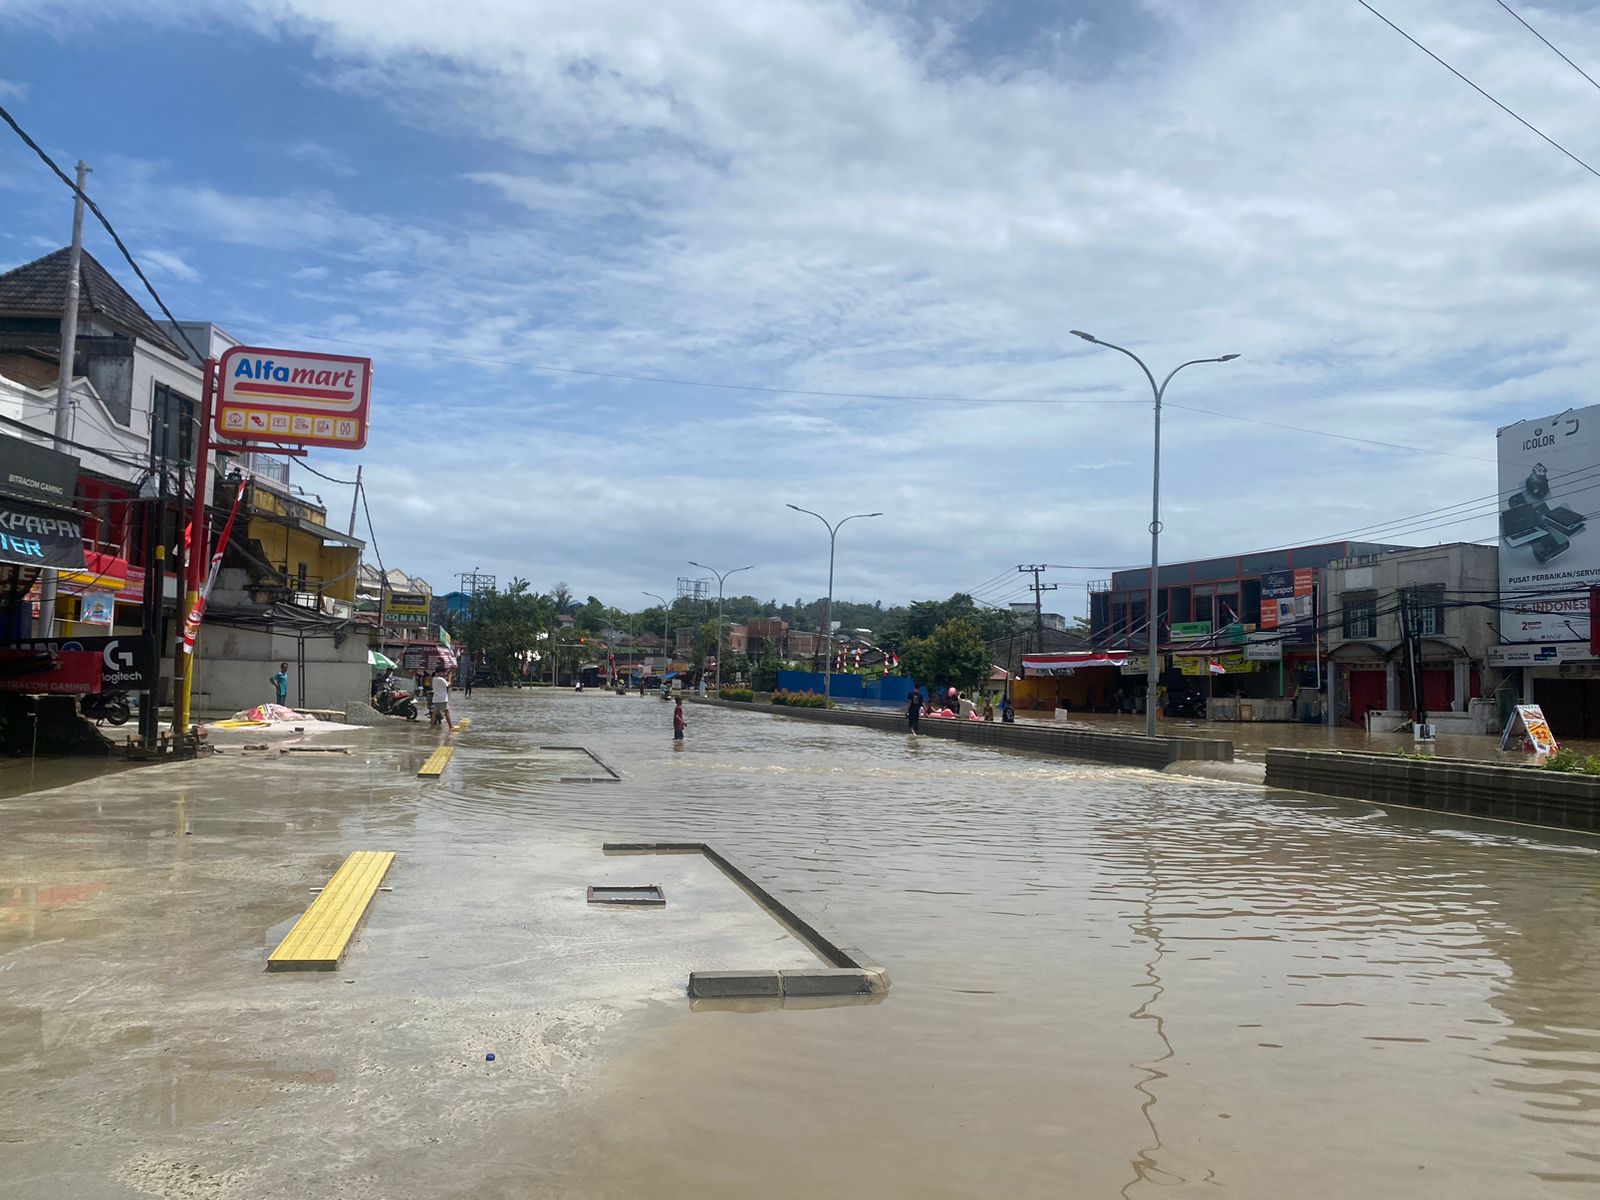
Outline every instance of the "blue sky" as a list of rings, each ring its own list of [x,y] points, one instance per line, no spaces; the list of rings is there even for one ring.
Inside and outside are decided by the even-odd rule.
[[[740,578],[763,597],[815,596],[827,578],[823,531],[782,506],[886,513],[841,535],[838,593],[893,601],[973,588],[1018,562],[1063,562],[1059,608],[1081,612],[1084,582],[1147,556],[1149,403],[1134,364],[1067,336],[1080,327],[1148,353],[1153,366],[1237,350],[1239,363],[1190,369],[1173,386],[1165,437],[1166,558],[1214,556],[1353,531],[1492,492],[1495,426],[1593,400],[1600,184],[1472,93],[1354,4],[1085,0],[1075,3],[591,3],[251,0],[199,17],[193,4],[0,0],[0,98],[62,163],[91,162],[91,187],[181,317],[210,318],[248,342],[368,353],[376,360],[375,435],[361,456],[384,560],[444,584],[474,566],[633,606],[701,562],[761,565]],[[1600,160],[1600,94],[1492,4],[1386,0],[1383,11],[1579,153]],[[16,141],[0,142],[0,267],[64,243],[71,211],[62,190]],[[1521,10],[1580,63],[1600,66],[1600,13],[1582,2]],[[1393,524],[1398,542],[1488,537],[1489,517],[1438,528]],[[546,367],[775,388],[741,392],[554,373]],[[824,397],[781,390],[969,398],[970,402]],[[1285,424],[1414,447],[1397,449],[1295,432]],[[328,452],[312,461],[347,478],[357,459]],[[1020,577],[983,589],[997,603],[1020,597]],[[317,482],[334,512],[348,512],[348,490]],[[115,270],[115,251],[94,232],[89,247]]]

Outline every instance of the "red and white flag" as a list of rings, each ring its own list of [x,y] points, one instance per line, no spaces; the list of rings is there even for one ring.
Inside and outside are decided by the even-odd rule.
[[[182,649],[185,654],[192,655],[208,598],[215,584],[248,481],[241,476],[238,490],[232,508],[219,536],[217,545],[211,559],[208,575],[201,591],[185,620],[182,635]]]
[[[1226,674],[1226,669],[1216,658],[1208,658],[1207,663],[1209,673],[1213,675],[1221,675]]]

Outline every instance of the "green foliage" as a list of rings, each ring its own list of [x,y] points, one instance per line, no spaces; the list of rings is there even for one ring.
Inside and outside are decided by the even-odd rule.
[[[775,647],[770,640],[764,644],[762,654],[758,664],[753,667],[751,675],[753,689],[760,691],[773,691],[776,686],[777,675],[782,666]]]
[[[1546,757],[1542,765],[1542,769],[1565,773],[1581,774],[1600,777],[1600,756],[1583,756],[1575,750],[1564,748],[1559,748]]]
[[[725,687],[720,690],[719,695],[721,699],[740,702],[752,702],[754,698],[753,690],[749,688]]]
[[[956,617],[942,623],[927,636],[915,638],[905,644],[901,652],[903,670],[918,682],[932,686],[952,684],[969,693],[986,680],[991,669],[990,657],[983,632],[974,621],[966,617]]]
[[[527,580],[515,577],[503,591],[479,594],[475,599],[470,617],[460,622],[453,636],[473,653],[481,653],[495,677],[503,681],[520,676],[523,656],[539,647],[538,635],[549,628],[554,619],[554,611],[547,598],[533,591]]]
[[[902,620],[882,630],[882,639],[892,644],[897,640],[903,644],[931,637],[937,629],[953,620],[964,619],[974,623],[983,641],[993,641],[1013,633],[1018,627],[1018,619],[1010,611],[980,606],[966,593],[957,593],[943,601],[917,601],[906,607]]]
[[[773,692],[772,701],[773,705],[783,705],[795,707],[823,708],[828,707],[828,701],[824,696],[810,691],[800,692],[794,692],[780,689]]]

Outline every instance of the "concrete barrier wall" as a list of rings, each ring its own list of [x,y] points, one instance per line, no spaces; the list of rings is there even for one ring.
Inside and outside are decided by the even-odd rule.
[[[921,734],[1000,748],[1015,749],[1085,760],[1159,770],[1176,761],[1193,760],[1230,762],[1233,758],[1233,743],[1228,740],[1145,736],[1069,729],[1047,724],[961,721],[925,717],[920,726]],[[846,709],[827,709],[749,704],[709,699],[700,702],[726,707],[752,709],[796,719],[873,728],[896,733],[907,732],[904,713]]]
[[[1600,833],[1600,778],[1522,767],[1503,766],[1466,759],[1413,759],[1395,755],[1308,750],[1268,749],[1266,786],[1458,814]]]

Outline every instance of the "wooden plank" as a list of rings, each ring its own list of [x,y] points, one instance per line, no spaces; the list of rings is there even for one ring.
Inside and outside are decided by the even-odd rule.
[[[419,777],[436,777],[441,775],[453,756],[454,747],[448,746],[441,746],[432,753],[417,773]]]
[[[269,957],[268,970],[335,969],[346,950],[350,940],[367,910],[395,856],[393,852],[359,851],[350,854],[319,895],[306,910]]]

